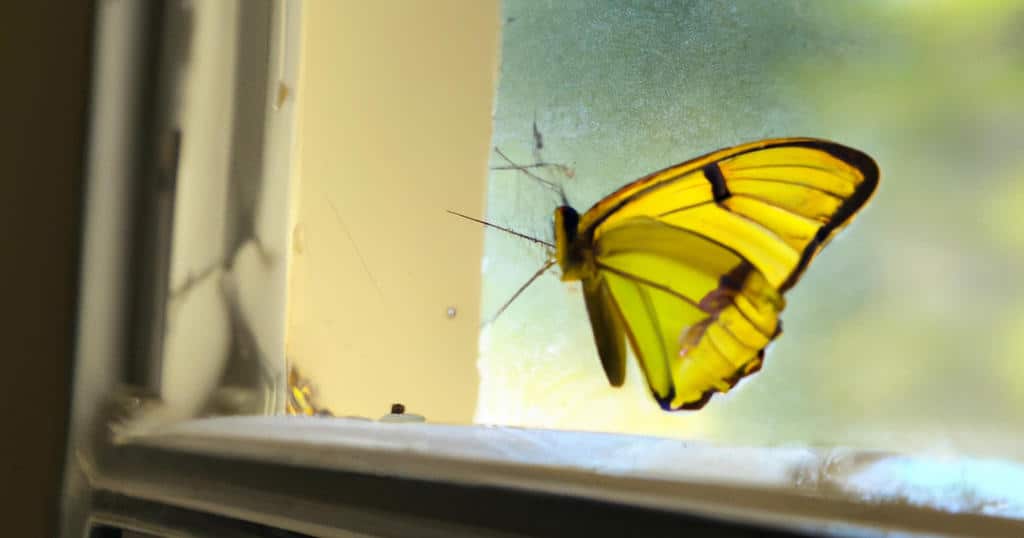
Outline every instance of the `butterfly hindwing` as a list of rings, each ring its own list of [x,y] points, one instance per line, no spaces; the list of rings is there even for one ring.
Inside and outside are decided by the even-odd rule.
[[[606,283],[652,393],[665,409],[679,409],[702,405],[713,390],[725,392],[741,377],[760,366],[760,352],[775,335],[782,300],[765,281],[763,276],[732,251],[702,237],[651,219],[637,218],[603,236],[594,248],[601,278]]]
[[[673,386],[673,369],[678,359],[680,328],[698,322],[707,315],[699,307],[699,299],[716,285],[719,273],[725,272],[741,260],[732,253],[683,230],[674,229],[652,219],[636,218],[627,226],[622,226],[601,237],[594,245],[594,255],[600,277],[606,284],[646,378],[651,391],[659,402],[671,402]]]

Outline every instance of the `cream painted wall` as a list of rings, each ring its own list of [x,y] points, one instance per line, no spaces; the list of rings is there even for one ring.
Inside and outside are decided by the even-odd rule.
[[[381,416],[394,401],[432,421],[470,423],[475,409],[479,379],[477,372],[480,278],[483,233],[481,227],[446,214],[445,209],[483,216],[493,94],[499,43],[499,1],[440,0],[428,2],[395,1],[373,2],[317,0],[304,3],[302,72],[298,92],[299,119],[296,174],[299,196],[295,206],[290,280],[287,355],[318,390],[319,403],[339,415]],[[445,313],[450,306],[458,311],[453,319]]]

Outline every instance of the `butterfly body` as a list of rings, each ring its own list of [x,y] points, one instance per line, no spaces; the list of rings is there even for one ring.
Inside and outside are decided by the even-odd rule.
[[[785,305],[783,294],[795,284],[812,259],[870,198],[878,183],[878,167],[865,153],[832,142],[808,138],[789,138],[760,141],[722,150],[661,170],[624,186],[581,215],[569,206],[558,207],[554,213],[555,257],[565,281],[580,280],[598,353],[610,385],[621,386],[625,378],[626,340],[630,342],[654,397],[665,410],[700,409],[715,392],[724,392],[761,367],[765,347],[781,333],[779,315]]]
[[[582,240],[578,240],[578,231],[579,215],[574,208],[567,206],[561,206],[556,208],[554,216],[555,256],[561,270],[563,281],[585,280],[595,276],[594,254],[589,242]]]

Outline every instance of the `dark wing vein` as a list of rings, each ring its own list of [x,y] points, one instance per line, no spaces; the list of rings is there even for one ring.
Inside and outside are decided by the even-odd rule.
[[[761,329],[759,324],[752,319],[750,317],[735,301],[735,297],[731,301],[737,312],[756,330],[767,338],[771,339],[772,335],[767,334]]]
[[[753,350],[757,348],[752,347],[741,339],[726,325],[722,323],[718,323],[717,313],[715,319],[717,325],[730,335],[739,345],[745,348]],[[744,313],[734,301],[730,300],[734,307],[740,314],[743,317],[749,322],[752,327],[767,338],[770,335],[764,335],[764,332]]]
[[[765,164],[745,166],[739,167],[729,166],[729,170],[734,171],[756,170],[778,168],[799,168],[822,171],[835,175],[836,169],[827,167],[806,164],[792,163],[783,163],[779,164]],[[831,157],[837,160],[856,168],[846,160],[830,154]],[[785,146],[775,146],[772,148],[764,148],[767,149],[772,149]],[[724,158],[723,162],[729,160]],[[819,148],[815,151],[822,151]],[[792,147],[799,147],[797,146],[789,146]],[[738,154],[737,156],[744,154]]]
[[[734,255],[738,260],[747,260],[748,258],[740,253],[735,249],[696,230],[673,225],[664,221],[658,220],[657,222],[661,225],[686,233],[694,235],[727,251]]]
[[[775,178],[750,177],[745,176],[727,179],[727,182],[753,181],[771,183],[785,184],[797,186],[818,192],[840,200],[845,199],[845,195],[826,190],[822,188],[797,181]],[[731,172],[737,169],[730,169]]]
[[[709,204],[716,203],[713,199],[706,200],[708,201],[701,202],[687,206],[679,207],[658,215],[658,218],[663,218],[673,214]]]
[[[757,196],[740,193],[737,194],[733,194],[732,197],[737,198],[744,198],[756,201],[765,205],[773,207],[809,221],[814,221],[816,220],[799,213],[797,213],[786,207],[781,206],[770,200]]]
[[[799,256],[801,253],[790,246],[781,235],[762,223],[748,216],[733,210],[727,206],[719,204],[720,209],[724,210],[757,226],[760,228],[765,230],[773,236],[777,238],[779,242],[780,242]],[[800,215],[790,212],[790,213],[804,218]],[[745,257],[741,259],[746,259]]]
[[[714,352],[718,354],[721,359],[731,366],[736,366],[733,362],[728,359],[729,355],[723,352],[714,339],[709,335],[707,327],[704,332],[701,336],[701,340],[707,339],[710,346],[714,351]]]
[[[664,371],[671,372],[671,366],[668,361],[668,352],[665,348],[665,340],[659,318],[652,302],[648,291],[637,284],[637,290],[643,302],[644,308],[647,313],[649,321],[655,330],[659,347],[661,351],[661,359],[664,364]]]
[[[684,301],[700,310],[699,303],[695,300],[683,294],[664,285],[657,283],[636,275],[611,267],[597,260],[596,265],[601,270],[606,271],[627,279],[642,283],[656,289],[663,291]]]

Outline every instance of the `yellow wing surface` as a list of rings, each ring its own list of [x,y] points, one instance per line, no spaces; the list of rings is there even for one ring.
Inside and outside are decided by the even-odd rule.
[[[766,347],[780,332],[779,314],[786,304],[782,294],[796,283],[812,259],[864,206],[877,187],[880,171],[872,159],[862,152],[828,141],[804,138],[789,138],[760,141],[722,150],[648,175],[605,198],[580,217],[569,251],[585,252],[576,268],[563,272],[581,280],[597,347],[610,383],[620,386],[625,374],[625,341],[628,337],[656,400],[667,410],[702,408],[714,392],[726,392],[743,377],[760,369]]]

